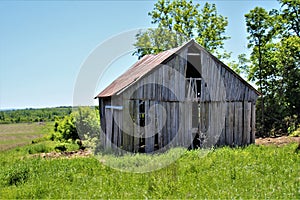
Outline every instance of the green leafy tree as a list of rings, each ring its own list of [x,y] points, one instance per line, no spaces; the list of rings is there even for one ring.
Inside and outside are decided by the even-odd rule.
[[[248,65],[250,62],[250,61],[247,57],[247,55],[243,53],[243,54],[238,55],[238,62],[234,61],[228,63],[228,66],[232,69],[237,73],[241,75],[243,75],[247,76],[249,74],[249,70]]]
[[[297,17],[299,13],[299,0],[294,2],[287,0],[280,0],[281,6],[280,10],[273,9],[269,12],[262,8],[256,7],[245,15],[249,42],[248,46],[251,50],[251,64],[249,70],[244,70],[248,75],[249,80],[254,81],[263,95],[258,101],[261,105],[258,109],[258,120],[259,124],[258,129],[261,135],[266,133],[279,134],[287,133],[291,129],[290,125],[292,120],[293,127],[298,127],[295,124],[299,123],[299,106],[300,88],[299,84],[300,64],[299,62],[300,58],[299,24],[297,24],[299,17]]]
[[[135,44],[135,47],[137,47],[136,52],[135,50],[134,55],[137,55],[139,59],[145,55],[150,54],[157,54],[167,49],[170,49],[179,46],[183,43],[189,41],[187,37],[181,34],[176,34],[176,33],[164,28],[160,27],[159,27],[155,29],[149,28],[147,31],[143,32],[139,32],[136,36],[138,39]]]
[[[245,15],[246,21],[247,31],[250,35],[246,38],[249,39],[248,48],[253,48],[251,55],[251,60],[256,62],[250,71],[249,75],[250,79],[256,81],[256,84],[259,85],[260,92],[262,93],[261,102],[261,121],[262,131],[264,131],[264,95],[266,87],[265,78],[263,74],[263,70],[267,68],[267,65],[263,61],[265,54],[265,46],[270,40],[272,36],[270,33],[271,22],[271,18],[268,12],[263,8],[259,7],[255,7],[255,8]]]
[[[183,0],[170,1],[166,0],[158,0],[158,2],[154,4],[154,9],[147,14],[152,18],[152,23],[157,25],[158,30],[152,29],[137,34],[137,42],[134,44],[137,50],[133,53],[140,58],[147,54],[156,54],[162,51],[179,46],[184,42],[192,38],[193,38],[200,44],[212,53],[215,53],[218,57],[223,58],[228,57],[228,53],[220,52],[224,47],[224,41],[230,38],[224,35],[226,27],[228,24],[227,18],[218,14],[215,4],[206,3],[201,10],[200,8],[200,4],[195,4],[191,1]]]
[[[287,35],[298,35],[296,36],[300,37],[300,0],[279,0],[279,1],[281,4],[281,11],[280,15],[283,21],[282,23],[284,32]]]

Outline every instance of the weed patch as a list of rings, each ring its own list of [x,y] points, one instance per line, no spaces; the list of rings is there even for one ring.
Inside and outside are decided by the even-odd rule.
[[[26,182],[29,177],[30,173],[30,172],[29,168],[21,164],[22,165],[15,166],[10,169],[7,173],[6,177],[6,181],[7,185],[11,186],[13,185],[17,186]]]

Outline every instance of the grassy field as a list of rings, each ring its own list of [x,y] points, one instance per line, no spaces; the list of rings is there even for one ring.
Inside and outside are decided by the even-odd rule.
[[[223,148],[212,150],[205,156],[201,158],[201,150],[186,151],[182,157],[167,167],[150,173],[128,173],[115,170],[103,164],[109,156],[94,156],[74,158],[44,158],[31,156],[27,151],[36,145],[46,144],[45,141],[40,143],[0,152],[0,199],[13,198],[87,198],[118,198],[122,199],[149,198],[175,198],[184,199],[189,198],[198,199],[207,198],[211,199],[222,198],[247,199],[251,198],[266,199],[300,199],[300,171],[299,166],[300,158],[296,143],[282,147],[270,146],[260,146],[252,145],[246,148]],[[137,156],[126,156],[121,159],[124,164],[135,162],[146,164],[156,156],[135,155]],[[165,153],[164,159],[170,159],[172,153]]]
[[[34,144],[30,144],[33,138],[41,137],[51,131],[53,124],[42,125],[38,124],[13,124],[11,125],[0,125],[0,182],[0,199],[15,198],[25,199],[32,198],[84,198],[139,199],[144,198],[184,199],[188,198],[197,199],[207,198],[212,199],[232,199],[247,199],[251,198],[262,199],[300,199],[300,151],[297,143],[286,145],[281,147],[252,145],[245,148],[226,148],[212,149],[203,157],[203,150],[188,151],[180,149],[174,149],[167,153],[160,155],[145,155],[138,154],[134,156],[126,155],[118,158],[112,155],[102,155],[72,158],[65,157],[53,158],[41,158],[38,153],[55,151],[58,143],[54,141],[42,140]],[[146,173],[133,173],[116,170],[106,165],[123,166],[121,168],[135,170],[133,166],[146,169],[153,160],[157,163],[168,163],[176,152],[185,152],[178,160],[159,170]],[[74,144],[68,144],[68,150],[79,148]]]
[[[16,124],[0,124],[0,151],[6,150],[15,147],[20,146],[31,143],[31,141],[35,138],[41,137],[48,133],[52,128],[53,130],[53,123],[20,123]]]

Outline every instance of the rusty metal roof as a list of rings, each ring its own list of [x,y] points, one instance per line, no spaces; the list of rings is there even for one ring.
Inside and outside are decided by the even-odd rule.
[[[108,86],[94,98],[104,97],[108,97],[114,95],[123,89],[135,83],[136,82],[161,63],[175,53],[185,45],[187,44],[187,43],[179,47],[165,51],[155,55],[149,54],[151,55],[146,55],[144,56],[132,66],[123,74],[116,79]]]

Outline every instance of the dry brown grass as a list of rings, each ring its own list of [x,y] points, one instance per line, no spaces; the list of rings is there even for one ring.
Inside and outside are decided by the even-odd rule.
[[[296,143],[300,144],[300,137],[280,136],[282,137],[272,137],[262,138],[258,138],[255,140],[255,144],[260,145],[272,145],[281,146],[292,143]]]
[[[0,151],[10,149],[14,147],[20,146],[31,143],[33,139],[44,136],[49,130],[50,126],[48,122],[48,124],[34,123],[20,123],[18,124],[1,124],[0,127]]]

